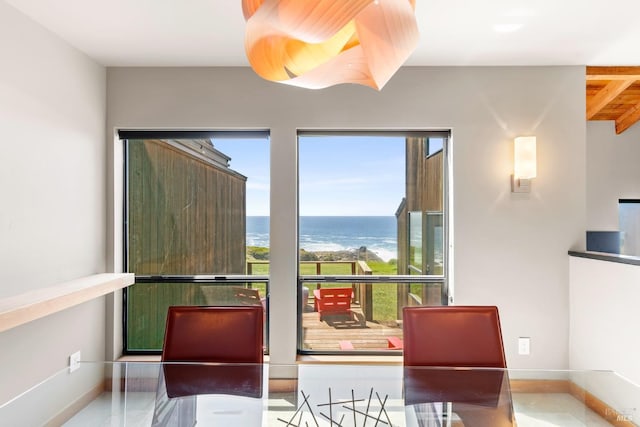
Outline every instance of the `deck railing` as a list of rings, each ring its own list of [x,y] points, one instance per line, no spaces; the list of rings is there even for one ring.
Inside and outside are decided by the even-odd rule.
[[[300,265],[310,265],[314,266],[315,275],[323,276],[323,266],[329,266],[334,267],[338,265],[346,265],[344,274],[357,275],[372,275],[372,270],[364,260],[342,260],[338,261],[300,261]],[[371,283],[353,283],[352,286],[354,293],[353,301],[359,303],[366,320],[370,322],[373,318],[373,296]],[[253,275],[255,270],[254,266],[262,266],[270,264],[268,260],[251,260],[247,262],[247,275]],[[316,288],[320,289],[322,283],[316,283]],[[336,274],[332,271],[331,275]]]
[[[322,275],[323,273],[322,269],[323,265],[331,265],[333,266],[342,264],[348,266],[351,275],[362,274],[368,274],[359,272],[368,270],[370,275],[371,270],[366,263],[367,262],[352,260],[353,261],[343,260],[341,261],[300,261],[300,265],[315,265],[315,275]],[[254,266],[261,265],[269,265],[270,261],[266,260],[251,260],[247,262],[247,274],[250,275],[254,274]],[[364,268],[360,265],[364,265]]]

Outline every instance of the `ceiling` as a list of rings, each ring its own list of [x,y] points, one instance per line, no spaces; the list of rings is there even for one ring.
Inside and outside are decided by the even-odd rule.
[[[486,0],[482,2],[466,0],[416,0],[416,13],[421,39],[419,45],[405,64],[414,66],[558,65],[625,66],[640,66],[640,0],[610,0],[605,3],[581,0]],[[244,52],[244,22],[240,0],[4,0],[104,66],[249,66]],[[625,95],[622,110],[630,108],[640,98],[638,82],[626,88],[630,97]],[[587,82],[587,96],[594,96],[597,91],[606,87],[609,79],[593,80]],[[616,106],[608,104],[591,118],[612,120]]]

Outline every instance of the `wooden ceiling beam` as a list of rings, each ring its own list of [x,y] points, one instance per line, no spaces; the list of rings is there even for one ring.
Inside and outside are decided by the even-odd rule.
[[[640,80],[640,66],[614,67],[586,66],[586,80]]]
[[[635,80],[614,80],[609,82],[604,88],[599,91],[592,97],[587,100],[587,120],[589,120],[602,110],[605,106],[635,82]]]
[[[620,134],[637,122],[640,118],[640,102],[639,102],[628,110],[617,119],[616,118],[615,124],[616,134]]]
[[[614,120],[616,134],[620,134],[640,120],[640,66],[586,66],[586,114],[587,120]]]

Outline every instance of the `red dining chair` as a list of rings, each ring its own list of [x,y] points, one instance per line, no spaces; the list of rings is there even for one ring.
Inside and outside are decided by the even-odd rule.
[[[157,389],[152,427],[165,427],[177,425],[195,425],[197,412],[196,407],[197,395],[208,394],[228,395],[252,398],[253,402],[246,403],[246,408],[251,408],[257,405],[257,412],[261,415],[261,401],[253,398],[261,398],[263,394],[263,305],[250,306],[171,306],[168,310],[162,354],[163,367]],[[203,362],[201,363],[171,363],[173,362]]]
[[[263,363],[263,308],[260,304],[256,306],[170,306],[168,311],[162,354],[162,362],[208,362],[231,363]]]
[[[405,371],[404,385],[405,393],[405,404],[423,408],[438,402],[452,402],[452,411],[458,415],[466,427],[503,427],[515,425],[513,409],[505,358],[498,309],[494,306],[421,306],[403,308],[403,348]],[[461,367],[481,369],[452,369]],[[418,367],[434,367],[433,370]]]
[[[416,306],[418,307],[403,307],[403,348],[404,365],[409,366],[477,367],[507,368],[503,345],[498,309],[494,306]]]
[[[226,365],[210,365],[166,363],[163,369],[168,397],[203,394],[228,394],[253,397],[259,397],[262,393],[263,329],[263,309],[261,305],[255,306],[175,306],[169,307],[162,356],[162,362],[212,362],[221,363]]]

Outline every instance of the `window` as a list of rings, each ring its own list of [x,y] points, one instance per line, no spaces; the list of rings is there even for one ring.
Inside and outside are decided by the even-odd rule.
[[[449,132],[325,132],[304,131],[298,134],[299,172],[299,290],[300,297],[299,348],[300,353],[325,353],[368,352],[392,354],[402,349],[402,307],[409,305],[439,305],[448,303],[446,251],[446,159]]]
[[[614,249],[620,249],[613,252],[625,255],[640,256],[640,200],[634,199],[619,199],[619,235],[618,233],[619,242],[615,242],[616,244]]]
[[[268,307],[268,269],[251,264],[256,254],[267,258],[269,246],[268,227],[261,233],[258,251],[249,218],[258,216],[268,224],[269,206],[269,146],[267,132],[167,132],[123,131],[120,136],[125,146],[125,195],[126,215],[125,236],[126,246],[125,263],[127,271],[135,273],[136,283],[125,292],[125,352],[159,352],[162,346],[167,308],[171,305],[234,305],[259,304]]]

